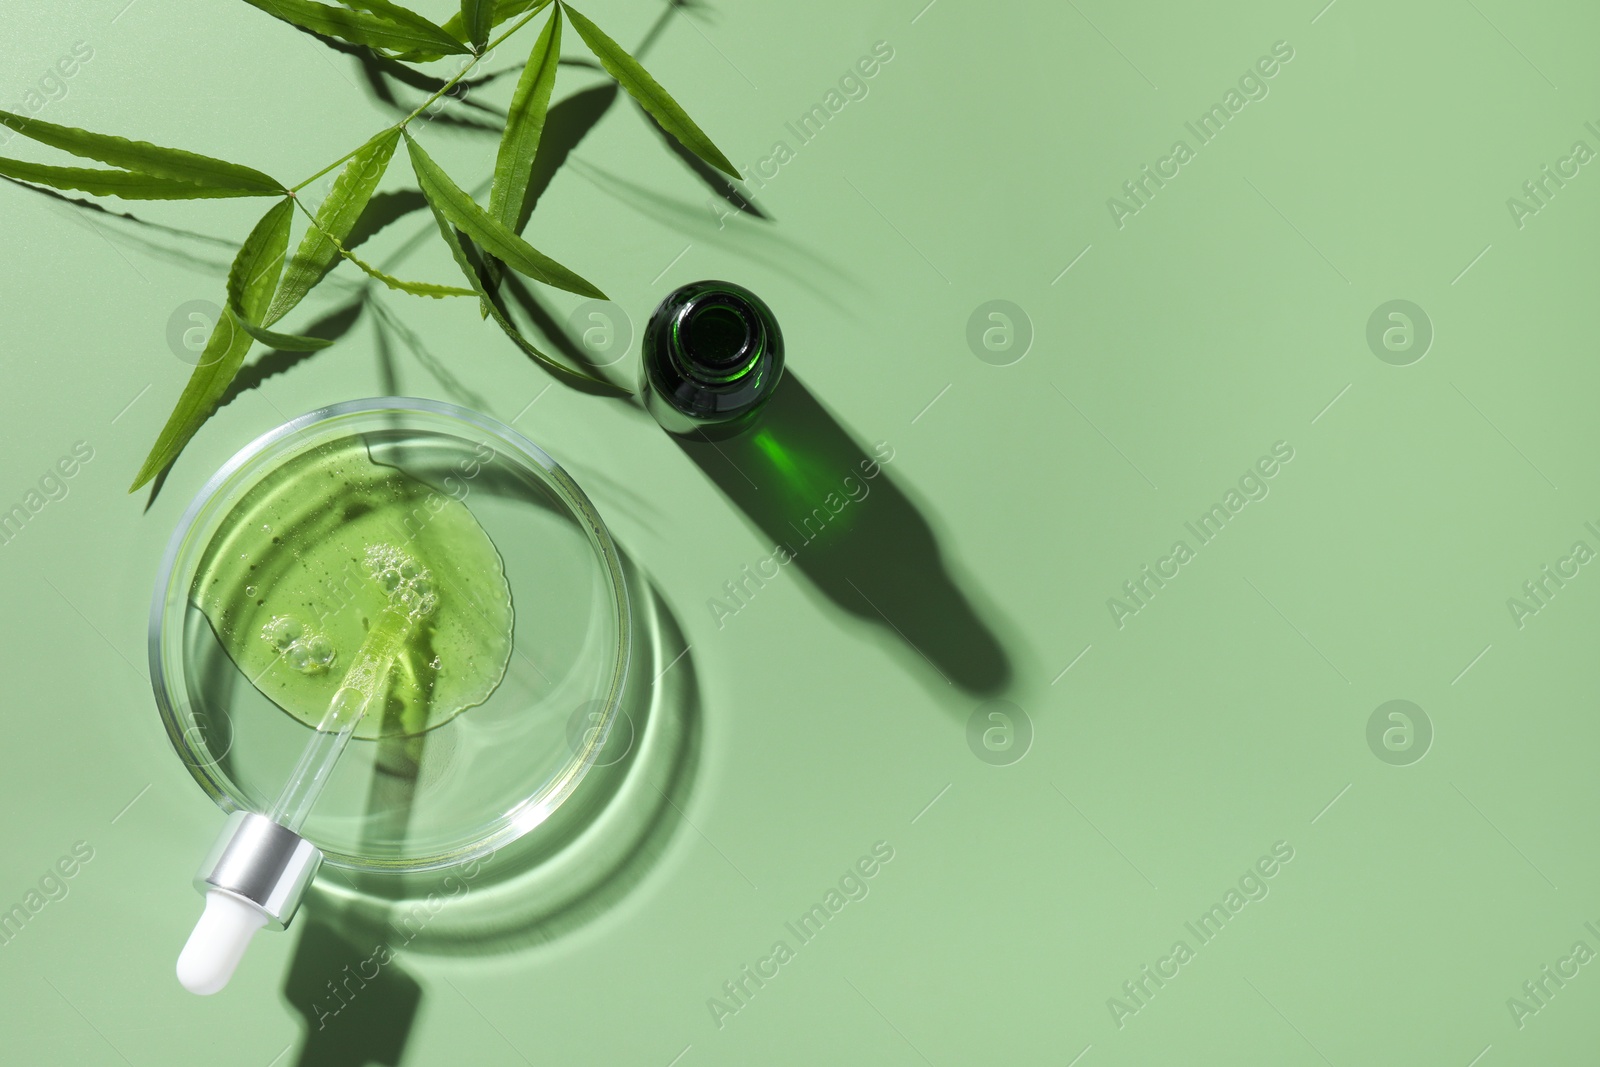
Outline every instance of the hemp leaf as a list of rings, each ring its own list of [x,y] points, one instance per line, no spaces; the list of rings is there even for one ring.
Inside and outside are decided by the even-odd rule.
[[[461,22],[475,51],[481,51],[486,44],[491,27],[491,20],[494,13],[495,0],[461,0]]]
[[[739,172],[684,110],[640,64],[592,22],[569,5],[562,3],[562,7],[580,36],[605,69],[665,130],[702,160],[735,178],[740,178]]]
[[[591,298],[605,299],[597,286],[532,245],[522,236],[530,185],[558,72],[564,20],[569,22],[603,67],[669,134],[702,160],[737,178],[739,173],[698,125],[638,62],[585,16],[558,0],[460,0],[460,10],[438,25],[393,0],[346,0],[343,7],[311,0],[243,0],[254,8],[321,38],[329,47],[367,49],[388,69],[465,55],[456,73],[441,83],[421,70],[400,78],[407,85],[439,86],[424,102],[404,118],[292,187],[240,163],[0,111],[0,124],[43,145],[105,165],[102,169],[0,158],[0,177],[61,190],[133,200],[280,197],[247,235],[229,271],[226,302],[199,361],[129,489],[138,490],[173,462],[229,389],[256,340],[283,351],[309,351],[330,346],[333,341],[272,330],[344,259],[389,289],[420,298],[472,297],[518,349],[565,381],[593,392],[627,395],[629,391],[542,352],[512,321],[498,291],[502,266],[543,284]],[[485,209],[446,172],[413,137],[410,124],[464,81],[489,54],[548,8],[551,13],[522,67],[500,139]],[[348,247],[403,137],[419,190],[468,286],[402,280],[365,261]],[[338,169],[330,191],[314,213],[299,201],[298,192]],[[294,256],[286,258],[296,209],[308,220]],[[491,42],[491,33],[514,19],[513,24]]]
[[[429,49],[446,55],[467,53],[469,49],[442,29],[412,12],[389,3],[376,3],[370,0],[358,6],[382,11],[383,15],[331,6],[307,0],[243,0],[253,6],[282,20],[314,33],[355,44],[401,52],[416,49]]]
[[[392,157],[400,136],[400,128],[392,128],[379,134],[352,156],[318,211],[288,267],[282,284],[268,310],[262,325],[269,326],[284,317],[338,262],[341,247],[370,200]]]
[[[584,279],[534,248],[502,222],[498,221],[455,184],[407,132],[406,141],[414,172],[424,195],[435,210],[487,251],[517,271],[535,280],[593,299],[607,300],[605,294]]]
[[[546,119],[560,54],[561,18],[558,5],[534,45],[514,93],[497,156],[490,197],[489,213],[510,230],[517,227],[525,201],[532,168]]]
[[[42,165],[0,157],[0,175],[20,181],[49,186],[56,189],[80,191],[99,196],[112,196],[132,200],[160,200],[245,197],[270,195],[259,191],[248,191],[175,180],[127,171]]]
[[[551,4],[554,0],[495,0],[481,6],[493,8],[489,26],[490,32],[505,22],[530,11],[536,13]],[[442,23],[442,29],[454,38],[462,40],[468,39],[468,31],[465,21],[465,8]],[[443,58],[442,54],[414,53],[399,57],[410,62],[425,62]]]
[[[53,124],[37,118],[27,118],[0,109],[0,124],[43,144],[145,176],[192,184],[206,189],[225,190],[224,195],[277,195],[286,191],[281,183],[257,170],[199,154]]]
[[[276,287],[287,247],[293,202],[286,198],[270,209],[249,234],[234,261],[228,279],[229,300],[186,387],[134,482],[134,489],[159,473],[199,428],[237,372],[252,343],[252,336],[240,327],[236,307],[249,319],[262,316]]]

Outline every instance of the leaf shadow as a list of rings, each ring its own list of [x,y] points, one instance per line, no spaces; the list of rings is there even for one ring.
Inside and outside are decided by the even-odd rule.
[[[636,103],[637,110],[662,140],[666,146],[714,194],[726,202],[737,211],[768,222],[775,221],[773,217],[730,180],[727,176],[698,157],[661,126],[657,120]]]
[[[444,90],[448,80],[418,70],[399,61],[379,54],[364,46],[349,44],[308,31],[304,31],[328,47],[355,60],[370,93],[379,102],[402,113],[409,114],[413,108],[399,100],[395,86],[403,86],[429,96]],[[474,91],[498,80],[516,68],[507,68],[457,82],[441,99],[449,99],[504,122],[507,114],[501,109],[473,98]],[[465,128],[499,132],[501,125],[437,114],[429,116],[430,120]]]
[[[401,395],[400,378],[392,342],[389,331],[381,316],[374,314],[374,335],[375,353],[380,384],[383,395],[394,396]]]
[[[102,216],[132,222],[142,227],[179,237],[226,248],[231,252],[237,248],[236,242],[202,233],[151,221],[126,211],[114,211],[101,204],[83,199],[43,186],[35,185],[0,175],[0,179],[15,186]]]
[[[409,215],[427,207],[427,200],[418,189],[402,189],[377,193],[373,195],[347,237],[345,244],[346,249],[353,251],[391,225]]]
[[[628,388],[611,382],[598,372],[598,366],[566,334],[547,309],[518,275],[506,269],[458,230],[457,238],[484,291],[500,315],[509,322],[513,319],[505,298],[508,292],[549,343],[577,366],[599,380],[587,380],[577,375],[563,375],[557,379],[576,391],[605,398],[632,400]],[[524,353],[530,361],[539,364],[533,355]]]
[[[161,469],[151,481],[149,492],[142,513],[148,513],[158,497],[176,461],[176,456],[174,459]]]
[[[245,392],[257,388],[268,379],[284,373],[325,349],[308,352],[292,352],[270,349],[239,370],[219,399],[211,414],[222,410]],[[345,336],[358,320],[368,301],[367,291],[363,289],[352,301],[325,315],[299,333],[335,341]],[[174,458],[153,477],[143,510],[146,514],[158,498],[178,457]]]
[[[14,186],[40,195],[60,207],[82,213],[79,219],[107,241],[118,241],[158,258],[207,275],[225,275],[237,246],[234,242],[199,232],[154,222],[129,212],[112,210],[100,204],[45,187],[30,184],[6,177],[0,178]],[[168,236],[184,241],[228,249],[229,260],[210,259],[141,235],[139,231]],[[90,221],[97,217],[112,225],[104,229]],[[133,230],[122,224],[132,224]]]
[[[619,93],[617,84],[609,80],[603,84],[572,94],[550,107],[533,164],[524,200],[515,228],[519,234],[525,230],[535,206],[575,148],[599,122],[614,103]]]
[[[652,25],[633,52],[635,58],[641,58],[649,52],[664,31],[674,14],[681,13],[687,18],[697,14],[710,16],[716,11],[715,7],[706,0],[667,0],[665,8]]]
[[[501,286],[542,335],[563,357],[589,374],[608,380],[603,365],[597,363],[583,346],[577,343],[528,284],[519,276],[509,271],[502,274]],[[615,390],[609,390],[581,381],[572,381],[571,387],[599,396],[616,397]]]
[[[304,352],[294,352],[270,349],[251,362],[242,367],[218,400],[216,410],[220,411],[245,392],[258,388],[268,379],[283,374],[327,349]],[[353,328],[367,305],[368,297],[364,291],[353,300],[318,319],[303,331],[298,331],[308,336],[334,341],[341,339]]]
[[[575,155],[568,164],[583,178],[614,199],[694,241],[762,263],[786,277],[832,307],[842,308],[840,298],[813,279],[812,274],[823,276],[840,287],[857,287],[860,282],[846,266],[829,261],[803,244],[782,234],[777,228],[760,226],[735,214],[721,220],[707,212],[703,206],[680,200],[601,168]]]
[[[454,401],[476,410],[489,410],[489,401],[464,383],[450,371],[447,364],[431,351],[421,337],[379,300],[372,302],[375,326],[380,338],[380,375],[394,376],[393,351],[392,342],[396,340],[403,345]],[[382,363],[387,358],[387,367]]]

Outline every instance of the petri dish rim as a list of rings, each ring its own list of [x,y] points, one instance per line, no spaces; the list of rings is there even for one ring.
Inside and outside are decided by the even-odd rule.
[[[494,853],[534,830],[571,795],[599,757],[626,686],[633,637],[628,590],[618,549],[591,501],[566,471],[538,445],[501,421],[460,406],[424,398],[380,397],[340,402],[308,412],[262,434],[236,452],[208,479],[183,513],[162,556],[152,598],[147,643],[154,696],[168,739],[202,789],[226,812],[244,807],[217,768],[218,759],[196,746],[190,732],[197,726],[185,710],[181,615],[187,610],[190,573],[227,510],[258,476],[288,456],[297,445],[335,438],[340,424],[349,424],[351,434],[387,427],[360,425],[367,417],[406,416],[434,423],[440,432],[453,424],[486,435],[538,478],[581,527],[601,565],[618,638],[598,728],[587,732],[561,771],[539,785],[509,811],[485,814],[484,832],[476,839],[451,849],[406,857],[377,857],[325,849],[325,862],[356,871],[422,872],[465,863]]]

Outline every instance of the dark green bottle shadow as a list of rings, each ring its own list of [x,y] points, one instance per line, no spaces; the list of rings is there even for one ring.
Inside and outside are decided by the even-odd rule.
[[[319,913],[308,908],[283,989],[284,997],[305,1019],[306,1032],[296,1067],[363,1067],[368,1063],[399,1067],[422,999],[422,986],[402,965],[399,957],[405,936],[379,914],[365,915],[347,907],[336,913]],[[368,809],[376,814],[366,834],[375,841],[403,840],[410,820],[418,778],[429,735],[400,735],[397,707],[385,707],[386,725],[394,730],[375,742],[380,752],[368,793]],[[323,877],[341,878],[359,890],[366,883],[381,883],[382,875],[353,876],[324,867]]]
[[[711,610],[723,626],[780,573],[797,570],[837,607],[882,629],[912,650],[937,678],[970,695],[994,695],[1008,687],[1013,673],[1010,655],[948,570],[934,528],[894,480],[892,441],[865,447],[816,399],[790,368],[752,426],[733,437],[675,437],[681,448],[744,514],[774,548],[786,550],[792,561],[747,565],[712,599]]]

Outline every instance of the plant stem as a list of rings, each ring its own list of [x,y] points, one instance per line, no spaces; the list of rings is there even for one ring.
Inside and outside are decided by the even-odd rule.
[[[547,8],[555,0],[546,0],[529,11],[508,30],[487,44],[482,52],[473,55],[471,61],[401,121],[381,131],[376,135],[341,157],[287,190],[292,195],[351,159],[376,137],[395,129],[402,129],[467,76],[483,58]]]

